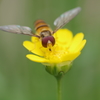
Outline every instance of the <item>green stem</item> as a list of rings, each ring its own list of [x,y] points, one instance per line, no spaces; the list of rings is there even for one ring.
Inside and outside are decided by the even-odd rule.
[[[58,100],[62,100],[61,87],[61,81],[62,77],[58,78],[56,78],[57,80],[57,88],[58,90],[57,89],[58,93]]]

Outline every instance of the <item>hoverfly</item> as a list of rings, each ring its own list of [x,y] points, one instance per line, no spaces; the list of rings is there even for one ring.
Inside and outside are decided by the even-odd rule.
[[[31,29],[31,28],[25,26],[15,25],[0,26],[0,30],[13,33],[27,35],[36,37],[40,38],[43,46],[44,47],[46,48],[49,43],[51,43],[53,47],[54,43],[55,45],[55,40],[53,36],[52,36],[55,32],[61,28],[76,16],[81,10],[81,9],[82,8],[78,7],[76,8],[75,8],[64,13],[60,16],[54,21],[54,24],[56,27],[54,31],[52,31],[50,27],[42,20],[37,20],[35,23],[35,29],[37,34],[34,34]]]

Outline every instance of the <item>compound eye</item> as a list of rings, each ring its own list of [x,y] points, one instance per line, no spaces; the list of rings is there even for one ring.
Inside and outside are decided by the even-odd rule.
[[[42,39],[42,45],[45,47],[47,47],[48,42],[50,41],[52,43],[52,47],[55,43],[55,40],[53,36],[47,36],[43,38]]]

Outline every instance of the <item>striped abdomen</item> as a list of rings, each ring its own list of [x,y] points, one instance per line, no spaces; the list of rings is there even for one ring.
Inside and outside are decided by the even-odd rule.
[[[44,37],[50,35],[51,35],[52,31],[50,27],[42,20],[37,20],[35,23],[35,29],[38,34],[38,35],[42,36],[40,35],[44,35]]]

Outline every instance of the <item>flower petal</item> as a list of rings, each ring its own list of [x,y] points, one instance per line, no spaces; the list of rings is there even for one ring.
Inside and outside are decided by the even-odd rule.
[[[86,40],[83,40],[76,49],[75,52],[81,51],[85,45],[86,44]]]
[[[28,41],[24,41],[23,44],[24,47],[30,51],[33,49],[34,49],[34,44],[32,42]]]
[[[32,42],[35,43],[40,41],[40,38],[32,36],[31,39]]]
[[[80,52],[75,52],[77,53],[70,53],[66,55],[63,57],[63,61],[71,61],[78,57],[80,54]]]
[[[69,52],[74,52],[78,45],[80,44],[84,37],[84,34],[83,33],[80,33],[76,34],[72,41],[71,45],[69,49]]]
[[[29,41],[24,41],[23,44],[23,46],[29,50],[31,52],[40,56],[44,56],[44,53],[42,51],[40,45],[39,47],[39,42],[33,43]]]
[[[25,56],[27,57],[27,58],[33,61],[43,63],[50,62],[46,59],[32,54],[29,54]]]
[[[71,31],[67,29],[59,29],[54,35],[54,36],[56,40],[56,43],[57,41],[59,45],[60,43],[63,47],[63,43],[65,47],[66,45],[68,47],[70,44],[72,40],[73,35]]]

